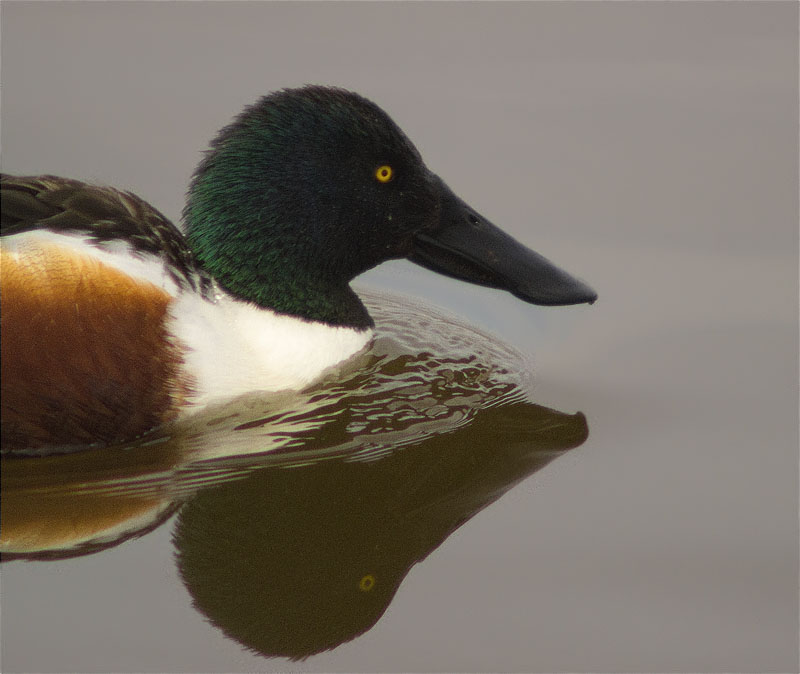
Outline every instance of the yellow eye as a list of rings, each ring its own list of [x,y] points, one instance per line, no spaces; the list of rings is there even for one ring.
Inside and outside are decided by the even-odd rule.
[[[388,182],[392,179],[393,175],[393,169],[388,165],[383,165],[378,167],[375,173],[375,177],[379,182],[384,183]]]
[[[368,592],[372,590],[376,584],[376,580],[374,576],[370,574],[368,574],[361,579],[359,583],[359,589],[363,592]]]

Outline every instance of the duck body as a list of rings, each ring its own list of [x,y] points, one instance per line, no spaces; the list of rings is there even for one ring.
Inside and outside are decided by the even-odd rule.
[[[49,204],[56,213],[49,217],[72,220],[70,229],[38,228],[4,235],[0,264],[2,272],[2,424],[4,449],[47,445],[109,443],[126,440],[182,414],[255,390],[301,389],[316,379],[323,371],[360,351],[371,342],[372,327],[348,327],[301,319],[235,298],[225,291],[197,264],[180,231],[153,209],[147,215],[162,231],[158,249],[119,229],[101,238],[77,227],[84,221],[78,208],[85,204],[103,204],[115,223],[123,219],[132,205],[149,210],[149,205],[130,194],[55,177],[3,178],[4,197],[17,191],[39,201],[40,211]]]
[[[131,193],[52,176],[2,177],[2,441],[4,452],[22,448],[113,443],[137,437],[161,423],[246,392],[305,388],[330,367],[367,348],[373,337],[373,320],[349,284],[355,276],[387,259],[403,257],[450,276],[510,291],[527,302],[546,304],[593,302],[595,292],[503,233],[459,199],[423,163],[416,149],[381,109],[354,93],[325,87],[307,87],[266,95],[222,130],[194,175],[184,213],[184,233],[150,205]]]

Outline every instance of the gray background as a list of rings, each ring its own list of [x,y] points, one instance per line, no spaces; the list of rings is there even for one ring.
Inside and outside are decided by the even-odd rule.
[[[797,3],[197,3],[4,3],[2,12],[2,168],[13,173],[55,173],[129,188],[177,219],[189,177],[210,137],[242,107],[269,90],[311,82],[351,87],[382,105],[417,144],[430,167],[491,220],[596,287],[601,296],[596,306],[557,310],[527,307],[510,297],[443,279],[398,261],[368,274],[364,282],[416,293],[489,327],[534,358],[536,402],[566,411],[583,410],[589,419],[590,439],[472,520],[408,577],[384,618],[365,637],[291,668],[318,671],[796,671],[798,650],[797,133]],[[13,563],[2,568],[2,671],[226,671],[289,667],[242,652],[194,614],[172,568],[168,528],[163,528],[137,546],[60,564]]]

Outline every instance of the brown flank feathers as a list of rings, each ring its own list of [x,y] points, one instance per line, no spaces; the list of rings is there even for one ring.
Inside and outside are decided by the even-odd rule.
[[[174,417],[190,390],[190,384],[181,373],[182,349],[168,333],[165,326],[170,296],[154,285],[133,278],[92,258],[52,244],[26,250],[25,255],[3,252],[0,259],[2,335],[2,416],[1,435],[3,451],[59,445],[110,444],[139,436],[155,426]]]

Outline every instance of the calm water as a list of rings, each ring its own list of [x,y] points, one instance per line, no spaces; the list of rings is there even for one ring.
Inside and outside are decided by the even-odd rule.
[[[388,109],[456,192],[515,236],[594,285],[601,297],[593,307],[532,308],[509,296],[440,278],[401,262],[370,272],[362,283],[419,297],[463,317],[430,319],[422,343],[405,340],[393,317],[428,309],[380,302],[387,333],[372,353],[307,394],[268,401],[251,398],[155,437],[150,445],[4,464],[3,533],[30,547],[84,545],[86,554],[55,560],[2,563],[2,671],[559,671],[798,671],[798,462],[797,5],[766,3],[269,4],[2,4],[3,170],[19,173],[47,172],[104,181],[136,191],[175,217],[197,152],[217,128],[259,92],[309,81],[343,84],[369,95]],[[344,641],[343,645],[299,661],[259,653],[301,655]]]

